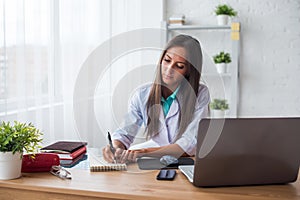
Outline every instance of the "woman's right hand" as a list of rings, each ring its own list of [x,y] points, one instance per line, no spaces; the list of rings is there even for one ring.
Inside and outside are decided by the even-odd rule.
[[[115,154],[112,153],[110,147],[110,145],[108,145],[102,149],[103,156],[106,161],[112,163],[113,163],[116,161],[117,163],[136,162],[136,160],[139,156],[140,157],[146,153],[146,149],[132,150],[127,150],[120,148],[115,148]]]
[[[123,151],[125,151],[125,146],[120,141],[116,140],[113,141],[115,152],[113,155],[113,151],[112,153],[111,149],[110,145],[105,146],[102,150],[102,153],[105,160],[110,163],[114,163],[116,160],[116,162],[120,162],[119,159],[120,161]]]
[[[114,163],[115,161],[115,156],[112,152],[110,148],[110,145],[105,146],[102,150],[102,153],[105,160],[110,163]]]

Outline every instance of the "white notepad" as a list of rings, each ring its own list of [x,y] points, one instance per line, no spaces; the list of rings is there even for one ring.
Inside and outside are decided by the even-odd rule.
[[[127,166],[124,162],[123,164],[119,163],[115,164],[116,163],[109,163],[106,161],[105,161],[103,157],[99,157],[91,155],[89,158],[90,167],[90,171],[94,172],[107,171],[116,171],[127,170]]]

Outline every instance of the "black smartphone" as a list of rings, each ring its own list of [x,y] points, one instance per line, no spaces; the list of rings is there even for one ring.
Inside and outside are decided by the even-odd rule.
[[[158,180],[174,180],[174,179],[176,175],[176,170],[168,169],[161,169],[156,178]]]

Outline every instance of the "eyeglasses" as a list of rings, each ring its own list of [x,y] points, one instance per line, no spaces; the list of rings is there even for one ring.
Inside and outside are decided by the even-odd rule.
[[[62,179],[71,179],[72,177],[71,178],[71,173],[64,168],[63,167],[54,165],[54,166],[51,167],[51,169],[50,173],[57,177],[61,178]]]

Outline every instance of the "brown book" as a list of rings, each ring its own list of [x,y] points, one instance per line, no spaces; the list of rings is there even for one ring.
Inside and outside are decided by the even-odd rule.
[[[60,153],[72,153],[74,152],[82,147],[87,145],[87,142],[83,142],[69,141],[59,141],[52,144],[42,148],[41,151],[45,152]]]
[[[56,153],[62,161],[63,160],[72,160],[85,153],[86,153],[87,148],[86,147],[87,143],[85,142],[66,141],[58,141],[41,149],[42,152],[49,153]]]

